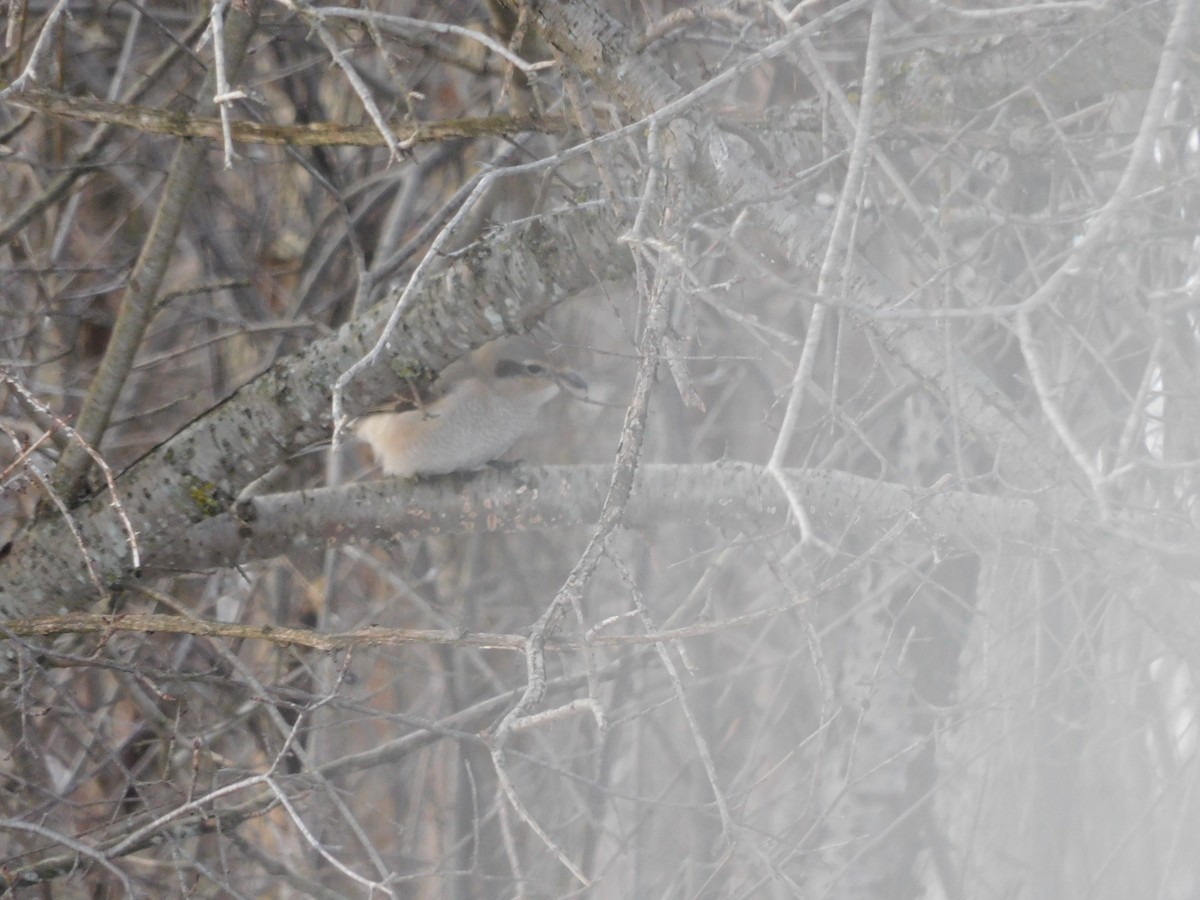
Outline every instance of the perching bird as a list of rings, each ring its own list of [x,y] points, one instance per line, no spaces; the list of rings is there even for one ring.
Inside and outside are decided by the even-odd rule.
[[[356,435],[370,444],[373,454],[385,474],[402,476],[433,475],[478,469],[502,456],[516,441],[533,429],[541,408],[558,394],[562,387],[586,392],[587,384],[573,372],[556,370],[539,362],[502,359],[496,364],[493,377],[472,376],[453,383],[445,394],[417,409],[368,413],[351,425]]]

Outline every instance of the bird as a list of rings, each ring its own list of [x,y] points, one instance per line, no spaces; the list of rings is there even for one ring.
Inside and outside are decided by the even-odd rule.
[[[501,457],[514,443],[534,428],[540,409],[563,390],[587,392],[587,385],[579,375],[532,360],[499,359],[490,377],[472,376],[453,382],[444,394],[419,408],[370,412],[362,416],[350,425],[356,436],[368,443],[384,474],[413,477],[477,470]]]

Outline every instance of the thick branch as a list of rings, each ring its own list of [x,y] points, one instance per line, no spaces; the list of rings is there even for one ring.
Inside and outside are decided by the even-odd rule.
[[[244,487],[299,449],[329,435],[329,386],[371,347],[391,307],[387,301],[370,314],[270,369],[132,466],[118,478],[119,497],[135,526],[144,559],[156,560],[194,524],[225,512]],[[468,350],[502,335],[524,332],[554,305],[601,280],[618,279],[627,273],[615,267],[628,261],[627,254],[612,251],[617,239],[611,224],[594,212],[579,211],[503,229],[492,238],[506,253],[492,253],[492,243],[476,245],[457,259],[440,278],[427,279],[404,318],[389,359],[359,380],[352,401],[359,409],[383,401],[422,374],[431,375]],[[70,532],[61,519],[49,519],[18,539],[0,565],[0,618],[23,618],[63,610],[80,610],[95,598]],[[81,505],[73,514],[96,567],[109,585],[118,585],[132,574],[119,519],[106,492]]]
[[[258,497],[239,505],[237,511],[207,519],[172,543],[148,568],[229,566],[300,550],[351,543],[393,542],[437,534],[555,530],[598,521],[612,468],[606,465],[523,467],[513,473],[492,471],[423,481],[390,479]],[[900,521],[916,536],[953,548],[1033,553],[1047,550],[1047,530],[1031,500],[1007,500],[955,491],[920,492],[904,486],[834,471],[812,469],[787,472],[814,519],[836,532],[851,527],[865,540],[876,539]],[[787,500],[764,468],[746,463],[721,462],[697,465],[647,464],[638,471],[624,520],[636,527],[673,522],[705,522],[766,532],[781,527],[787,511]]]

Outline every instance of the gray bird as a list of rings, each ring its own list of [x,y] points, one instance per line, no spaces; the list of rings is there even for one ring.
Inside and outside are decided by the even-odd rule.
[[[492,378],[474,376],[452,383],[444,394],[421,408],[368,413],[351,425],[355,434],[369,444],[384,473],[406,477],[476,470],[502,456],[519,439],[534,429],[540,409],[563,389],[586,392],[587,385],[576,373],[557,370],[539,362],[502,359],[496,365]]]

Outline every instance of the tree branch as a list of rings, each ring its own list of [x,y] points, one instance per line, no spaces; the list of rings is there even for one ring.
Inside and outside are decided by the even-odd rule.
[[[155,311],[159,290],[165,276],[183,220],[190,203],[208,147],[204,142],[184,141],[178,149],[162,191],[162,197],[133,272],[101,364],[90,385],[75,426],[82,442],[68,445],[53,476],[54,487],[70,503],[82,492],[91,463],[89,448],[97,448],[107,428],[112,411],[125,384],[146,330]],[[226,51],[232,70],[240,64],[256,26],[262,0],[243,8],[240,4],[230,9]],[[202,115],[214,109],[213,95],[216,83],[215,69],[209,69],[196,110]]]
[[[158,559],[192,525],[225,512],[246,485],[298,450],[328,436],[330,388],[339,375],[369,351],[393,304],[387,299],[367,315],[271,368],[122,473],[117,483],[146,560]],[[614,280],[627,274],[628,255],[613,251],[618,238],[612,223],[593,210],[573,210],[569,214],[549,215],[504,229],[461,253],[439,278],[426,279],[402,321],[390,357],[361,376],[353,387],[352,409],[364,409],[389,398],[413,381],[430,377],[466,351],[501,336],[526,331],[551,307],[599,281]],[[48,519],[18,538],[0,564],[0,618],[23,618],[61,609],[80,610],[95,599],[82,561],[62,519]],[[73,511],[86,547],[107,584],[118,585],[133,575],[121,529],[105,491]],[[510,249],[502,254],[491,252],[492,240]]]

